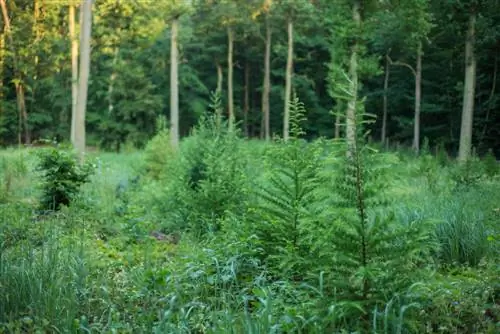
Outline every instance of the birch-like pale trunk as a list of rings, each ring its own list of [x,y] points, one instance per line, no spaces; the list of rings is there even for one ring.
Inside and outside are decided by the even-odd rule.
[[[227,78],[228,92],[227,91],[228,97],[228,105],[229,125],[230,129],[233,129],[235,120],[234,109],[233,85],[233,57],[234,37],[232,27],[228,25],[227,29],[228,41],[228,52],[227,56],[228,68]]]
[[[80,161],[83,164],[84,159],[86,144],[85,113],[86,114],[88,88],[88,83],[90,71],[90,45],[92,26],[92,10],[93,0],[84,0],[81,5],[82,18],[80,40],[80,53],[79,76],[76,110],[75,125],[75,147],[79,155]]]
[[[290,112],[290,106],[292,87],[293,63],[293,22],[290,16],[287,23],[288,39],[288,49],[286,71],[285,93],[284,104],[283,129],[283,137],[286,142],[289,138]]]
[[[351,53],[349,65],[350,89],[351,97],[347,104],[346,119],[346,139],[348,147],[348,152],[347,150],[348,157],[353,157],[356,151],[356,109],[358,94],[358,49],[359,47],[357,39],[351,49]],[[357,0],[353,2],[352,9],[352,17],[356,27],[360,27],[361,23],[360,2],[361,1]]]
[[[271,87],[270,76],[271,51],[272,35],[269,19],[269,14],[267,14],[265,21],[266,32],[265,43],[264,68],[263,88],[262,93],[262,114],[264,121],[264,137],[266,141],[270,141],[270,91]]]
[[[219,62],[216,63],[217,73],[217,92],[220,94],[222,94],[223,76],[223,71],[222,67]]]
[[[421,103],[421,92],[422,70],[422,44],[420,41],[417,50],[417,57],[415,75],[415,98],[414,121],[414,135],[413,142],[412,146],[416,154],[418,154],[420,149],[420,125]]]
[[[75,18],[76,12],[74,5],[70,4],[69,9],[69,37],[71,45],[71,59],[72,81],[71,87],[72,97],[71,122],[70,139],[73,146],[76,146],[75,135],[76,111],[77,102],[78,86],[78,39],[76,33],[76,22]]]
[[[473,124],[474,103],[476,80],[476,70],[475,43],[475,36],[476,16],[476,12],[470,12],[465,44],[465,73],[463,97],[463,104],[460,139],[458,160],[463,162],[469,159],[471,155],[471,148]]]

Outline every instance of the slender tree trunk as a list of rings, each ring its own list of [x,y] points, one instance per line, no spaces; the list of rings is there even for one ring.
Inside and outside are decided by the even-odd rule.
[[[230,129],[233,129],[235,120],[234,110],[233,93],[233,53],[234,39],[232,27],[228,26],[227,28],[228,40],[228,52],[227,56],[228,66],[228,77],[227,81],[228,87],[228,103],[229,125]]]
[[[178,18],[174,18],[171,23],[171,42],[170,65],[170,128],[171,144],[174,149],[177,149],[179,145],[179,109],[178,76]]]
[[[381,132],[381,141],[384,146],[386,142],[387,130],[387,126],[388,104],[388,89],[390,74],[390,61],[388,55],[386,58],[385,74],[384,83],[383,105],[382,129]]]
[[[243,110],[244,114],[244,132],[246,137],[249,137],[249,132],[248,117],[250,106],[249,108],[250,100],[250,86],[249,88],[250,82],[250,65],[248,61],[248,59],[245,63],[244,78],[244,106]]]
[[[270,141],[270,87],[271,89],[270,77],[271,49],[272,37],[272,33],[269,20],[269,15],[268,13],[265,20],[266,28],[264,68],[263,90],[262,93],[262,114],[264,121],[264,137],[266,141]]]
[[[288,50],[286,70],[285,96],[284,103],[284,108],[283,131],[283,137],[286,142],[289,138],[289,132],[290,114],[289,116],[290,109],[290,105],[292,86],[293,64],[293,22],[291,18],[288,18]]]
[[[471,152],[472,133],[474,105],[476,78],[476,62],[474,46],[475,48],[475,36],[476,14],[475,12],[471,12],[469,18],[468,28],[466,36],[465,47],[465,79],[463,97],[463,104],[461,128],[458,160],[463,162],[470,158]]]
[[[88,83],[90,68],[90,45],[92,26],[92,0],[87,0],[82,2],[81,7],[82,17],[82,21],[80,39],[80,59],[78,92],[78,96],[76,108],[75,127],[75,147],[80,156],[80,160],[83,164],[86,144],[85,118],[87,103]]]
[[[348,157],[353,157],[356,150],[356,109],[358,93],[358,53],[359,43],[356,39],[353,46],[352,45],[349,67],[350,87],[351,98],[348,102],[346,116],[346,139],[348,147]],[[360,6],[360,0],[353,1],[352,12],[352,16],[356,27],[360,27],[361,23]]]
[[[18,126],[18,144],[21,145],[22,141],[22,132],[23,124],[27,124],[27,116],[25,100],[23,81],[22,74],[20,71],[18,64],[18,57],[17,50],[15,47],[11,32],[10,23],[10,19],[8,15],[8,11],[5,0],[0,0],[0,6],[1,6],[4,24],[4,30],[8,38],[11,45],[13,61],[14,73],[14,81],[19,121]],[[30,139],[27,132],[25,132],[25,139]],[[27,131],[27,125],[24,130]]]
[[[219,62],[216,63],[217,73],[217,92],[220,94],[222,94],[223,75],[223,71],[222,67]]]
[[[422,61],[422,44],[420,41],[417,51],[417,59],[415,75],[415,99],[414,122],[414,131],[413,148],[416,154],[418,154],[420,149],[420,124],[421,102],[421,95]]]
[[[72,99],[70,139],[72,144],[76,147],[75,134],[76,112],[77,101],[78,87],[78,39],[76,33],[76,26],[75,17],[76,13],[75,6],[70,4],[69,9],[69,36],[71,43],[71,58],[72,80]]]

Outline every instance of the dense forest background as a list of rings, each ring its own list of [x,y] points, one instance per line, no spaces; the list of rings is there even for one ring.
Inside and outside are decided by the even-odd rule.
[[[370,126],[373,141],[411,146],[415,136],[416,95],[421,95],[418,146],[427,141],[431,147],[441,147],[454,156],[458,151],[464,100],[466,64],[478,64],[473,74],[474,89],[472,145],[479,155],[491,149],[500,157],[500,91],[497,87],[500,43],[500,13],[498,0],[459,1],[393,0],[360,2],[361,27],[353,26],[351,1],[335,0],[282,0],[270,1],[244,0],[140,1],[100,0],[94,2],[93,13],[90,74],[86,120],[87,144],[120,151],[125,146],[143,147],[155,133],[158,117],[170,115],[170,81],[171,21],[179,23],[179,126],[181,136],[185,136],[202,115],[208,112],[212,92],[219,88],[226,115],[234,107],[235,120],[245,135],[251,138],[266,138],[283,135],[287,58],[290,51],[293,60],[288,67],[293,70],[292,89],[308,108],[306,127],[308,138],[339,136],[333,113],[347,107],[336,98],[335,85],[347,71],[353,38],[359,46],[360,97],[365,97],[365,111],[377,115],[377,121]],[[0,145],[26,144],[42,139],[70,140],[72,89],[70,16],[76,14],[77,30],[79,8],[73,0],[4,0],[0,41]],[[266,45],[270,46],[269,86],[266,88]],[[467,40],[472,46],[472,58],[465,58]],[[266,111],[269,110],[269,131],[266,130]],[[416,79],[421,77],[421,92],[416,87]]]

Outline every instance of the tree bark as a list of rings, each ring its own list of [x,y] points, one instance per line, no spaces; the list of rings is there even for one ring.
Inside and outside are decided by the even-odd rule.
[[[350,88],[350,92],[351,96],[347,106],[346,117],[346,139],[348,147],[347,156],[352,158],[357,149],[356,144],[356,109],[358,93],[358,54],[359,42],[356,40],[352,46],[349,66]],[[352,9],[352,18],[357,28],[359,28],[361,24],[360,1],[357,0],[353,2]]]
[[[465,45],[465,73],[463,99],[463,104],[460,139],[458,160],[463,162],[469,159],[471,154],[471,145],[472,139],[474,104],[476,80],[476,73],[475,42],[476,13],[472,11],[469,16],[468,28],[467,31]]]
[[[386,141],[387,131],[387,126],[388,104],[388,89],[390,74],[390,62],[388,54],[386,57],[385,75],[384,82],[383,104],[382,130],[381,131],[381,141],[382,145],[385,145]]]
[[[222,67],[219,62],[216,63],[217,73],[217,92],[220,94],[222,94],[223,75],[223,71]]]
[[[178,76],[178,18],[174,18],[171,23],[171,41],[170,64],[170,130],[171,144],[174,149],[177,149],[179,145],[179,109]]]
[[[264,137],[266,141],[270,141],[270,84],[270,74],[271,52],[272,34],[269,19],[269,15],[268,13],[265,20],[266,30],[265,46],[264,71],[263,87],[262,96],[262,113],[264,121]]]
[[[250,82],[250,65],[248,61],[248,59],[245,63],[244,78],[244,105],[243,109],[244,115],[244,132],[246,137],[249,137],[249,132],[248,117],[250,106],[250,86],[249,88]]]
[[[233,31],[230,25],[227,27],[228,41],[228,52],[227,56],[228,66],[228,77],[227,81],[228,87],[228,103],[229,125],[230,129],[234,128],[235,117],[234,113],[233,90],[233,52],[234,40]]]
[[[90,45],[92,25],[92,0],[87,0],[82,2],[81,7],[82,17],[82,21],[80,39],[80,58],[78,92],[78,96],[76,108],[75,127],[75,147],[79,155],[81,163],[83,164],[86,144],[85,116],[87,104],[88,84],[90,69]]]
[[[292,86],[293,64],[293,23],[292,18],[288,17],[288,50],[286,70],[285,96],[284,103],[283,133],[283,137],[286,142],[289,138],[290,109],[290,105]]]
[[[77,101],[78,87],[78,40],[76,34],[75,9],[74,5],[70,4],[69,9],[69,36],[71,43],[71,58],[72,80],[72,99],[71,122],[70,139],[72,144],[76,147],[75,134],[76,112]]]
[[[420,149],[420,123],[421,101],[421,89],[422,67],[422,44],[423,43],[419,42],[417,53],[417,58],[415,76],[415,99],[414,122],[414,131],[413,148],[416,154],[418,154]]]

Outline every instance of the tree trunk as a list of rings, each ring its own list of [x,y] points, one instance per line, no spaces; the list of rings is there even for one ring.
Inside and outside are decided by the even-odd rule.
[[[283,133],[283,137],[286,142],[289,138],[289,130],[290,114],[289,116],[290,109],[290,105],[292,86],[293,64],[293,22],[291,18],[288,18],[288,50],[286,70],[285,96],[284,103]]]
[[[272,33],[269,21],[269,15],[268,13],[265,20],[266,26],[265,51],[264,66],[264,75],[262,97],[262,114],[264,121],[264,137],[266,141],[270,141],[270,88],[271,90],[270,81],[270,71],[271,53]]]
[[[234,125],[235,119],[234,113],[233,90],[233,51],[234,39],[232,27],[228,26],[227,28],[228,40],[228,52],[227,56],[228,66],[228,77],[227,81],[228,87],[228,103],[229,125],[230,129],[232,129]]]
[[[222,94],[223,75],[223,72],[222,67],[219,62],[216,63],[217,71],[217,92],[220,94]]]
[[[27,126],[27,116],[25,100],[23,80],[18,64],[18,57],[17,53],[11,33],[10,20],[5,0],[0,0],[0,6],[1,6],[4,24],[5,29],[4,30],[8,38],[11,45],[13,61],[14,73],[14,82],[16,94],[16,98],[18,113],[19,120],[18,127],[18,144],[21,145],[22,141],[22,132],[23,124],[25,124],[25,140],[30,142],[29,132]]]
[[[248,59],[245,63],[244,80],[244,106],[243,110],[244,114],[244,132],[246,137],[249,137],[249,132],[248,117],[250,106],[249,108],[250,101],[249,103],[250,97],[250,86],[249,88],[250,80],[250,65],[248,61]]]
[[[475,48],[475,36],[476,14],[475,12],[471,12],[469,18],[468,28],[466,36],[465,47],[465,73],[463,99],[463,104],[461,128],[458,160],[463,162],[470,158],[471,152],[472,132],[476,78],[476,62],[474,46]]]
[[[390,61],[388,55],[386,57],[385,75],[384,82],[383,104],[382,130],[381,131],[381,141],[382,145],[385,145],[386,141],[387,131],[387,126],[388,104],[388,89],[390,74]]]
[[[356,150],[356,111],[358,91],[358,51],[359,43],[356,39],[353,46],[352,45],[349,67],[350,87],[350,99],[348,102],[346,114],[346,139],[348,147],[348,157],[353,157]],[[360,27],[361,23],[360,6],[360,0],[353,1],[352,12],[352,16],[356,27]]]
[[[174,18],[171,23],[171,41],[170,64],[170,128],[171,144],[174,149],[177,149],[179,145],[179,109],[178,76],[178,18]]]
[[[422,67],[422,44],[423,43],[419,42],[417,53],[417,60],[415,74],[415,99],[414,122],[414,131],[413,148],[416,154],[420,153],[419,152],[420,146],[420,123],[421,101],[421,89]]]
[[[71,58],[72,80],[72,98],[71,121],[71,126],[70,139],[72,144],[76,147],[75,134],[76,112],[77,101],[78,87],[78,40],[76,35],[75,10],[75,6],[70,4],[69,9],[69,36],[71,43]]]
[[[85,118],[87,102],[88,83],[90,68],[90,45],[92,25],[92,0],[82,1],[81,7],[82,15],[82,21],[80,37],[80,59],[78,91],[78,96],[76,108],[75,127],[75,147],[79,155],[81,161],[83,164],[86,144],[85,122]]]

